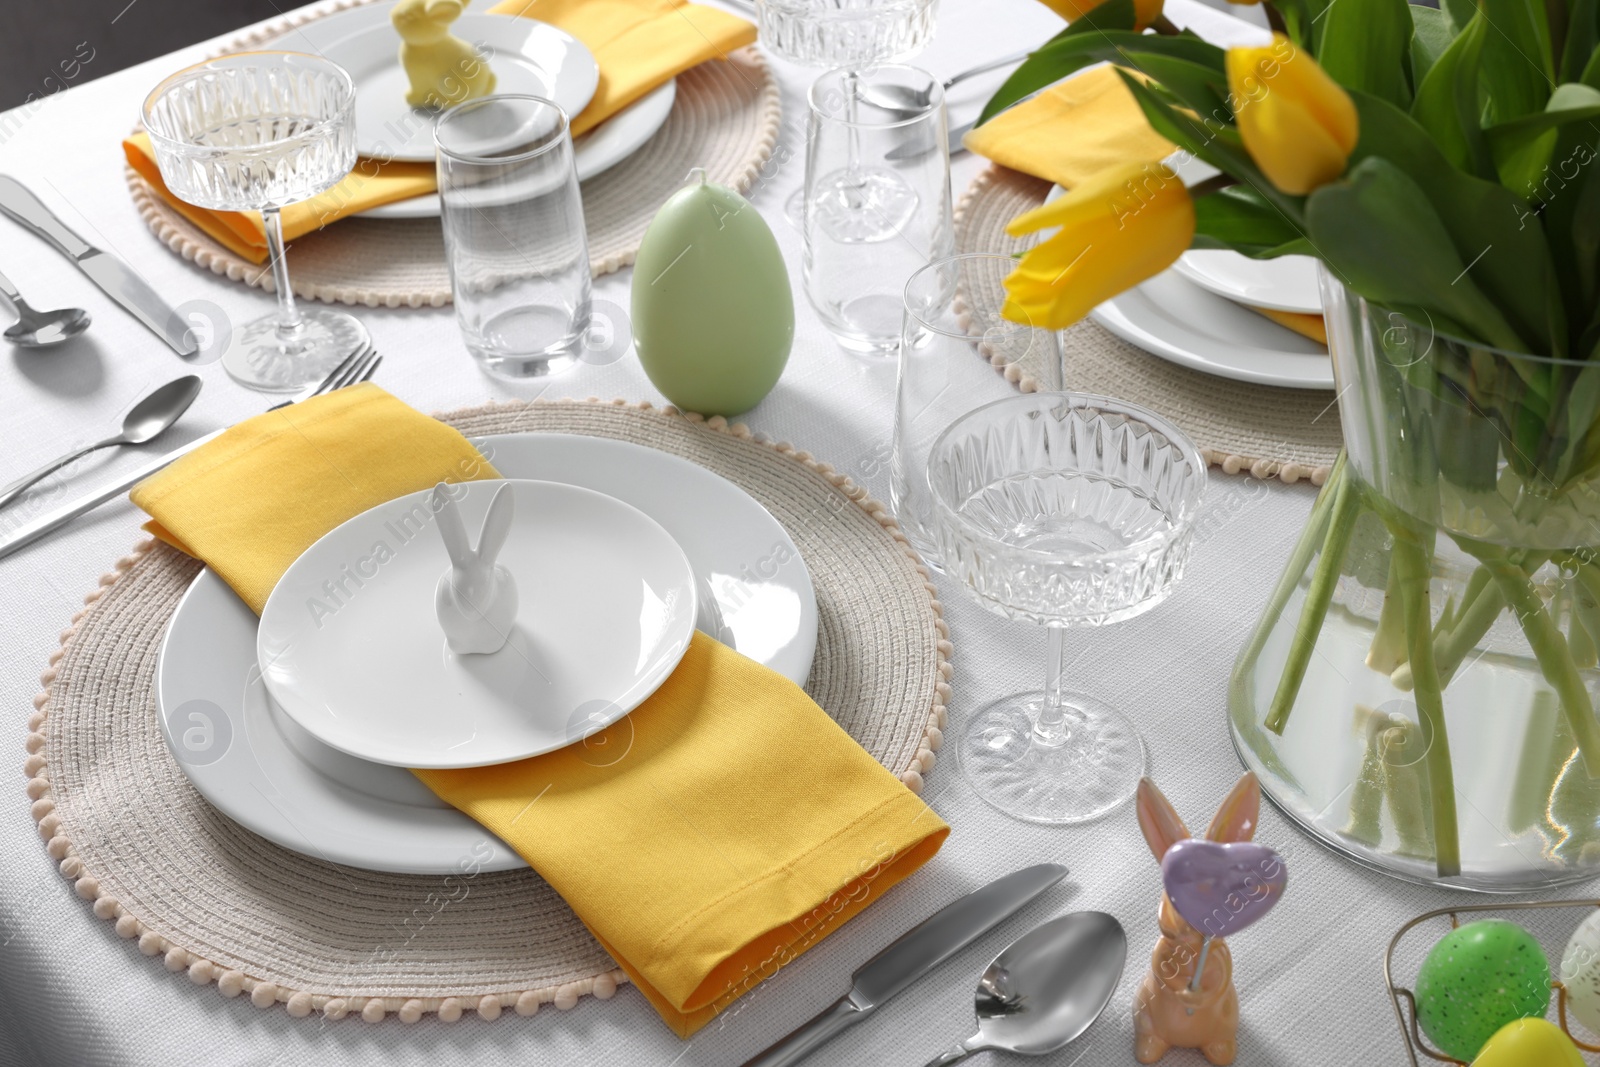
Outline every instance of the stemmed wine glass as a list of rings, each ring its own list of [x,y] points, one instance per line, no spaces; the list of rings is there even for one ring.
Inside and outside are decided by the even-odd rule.
[[[1016,395],[973,410],[951,424],[932,446],[928,469],[934,524],[946,574],[964,581],[981,604],[1004,617],[1045,625],[1049,636],[1045,688],[1003,697],[976,712],[965,727],[958,752],[963,771],[985,801],[1015,818],[1041,823],[1071,823],[1099,817],[1131,797],[1145,768],[1144,746],[1136,727],[1117,710],[1086,694],[1068,690],[1065,627],[1105,625],[1138,616],[1164,600],[1183,573],[1206,480],[1206,464],[1195,446],[1172,424],[1131,404],[1092,395],[1059,392]]]
[[[853,84],[851,72],[882,63],[903,61],[919,53],[933,36],[938,0],[754,0],[761,43],[769,52],[798,64],[825,69],[844,68],[847,82]],[[807,191],[803,188],[791,196],[784,207],[789,221],[798,227],[803,225]]]
[[[349,174],[355,164],[354,83],[341,67],[317,56],[292,52],[262,51],[230,55],[191,66],[165,79],[146,97],[142,115],[163,180],[175,197],[213,211],[261,211],[278,300],[277,312],[232,331],[221,362],[232,377],[248,387],[269,392],[290,391],[325,377],[337,364],[368,342],[365,328],[353,316],[329,308],[298,308],[290,286],[279,209],[327,191]]]

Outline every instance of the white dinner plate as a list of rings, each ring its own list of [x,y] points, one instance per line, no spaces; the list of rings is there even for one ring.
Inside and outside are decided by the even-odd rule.
[[[574,165],[580,181],[593,177],[621,162],[640,148],[665,124],[675,102],[676,81],[672,79],[574,141]],[[433,193],[381,205],[359,213],[362,218],[398,219],[437,218],[441,215],[440,198]]]
[[[600,76],[593,56],[579,40],[551,25],[515,16],[467,14],[451,26],[451,33],[475,46],[496,75],[495,94],[528,94],[551,99],[570,116],[581,111],[593,96]],[[362,156],[428,163],[436,158],[433,137],[435,110],[412,108],[404,101],[409,82],[397,56],[400,42],[394,27],[386,22],[361,29],[321,47],[321,55],[347,70],[356,87],[355,115],[357,150]]]
[[[519,605],[506,645],[491,654],[457,654],[449,650],[435,612],[436,589],[452,567],[431,510],[432,488],[403,496],[353,517],[317,539],[282,575],[262,610],[256,652],[269,692],[291,717],[323,743],[359,758],[409,768],[465,768],[511,762],[555,750],[620,718],[654,692],[681,660],[695,627],[696,579],[687,558],[666,530],[640,510],[600,492],[552,481],[463,482],[456,491],[458,509],[474,542],[497,490],[508,484],[515,503],[510,536],[496,562],[514,579]]]
[[[505,870],[526,866],[519,856],[472,820],[446,805],[406,770],[355,758],[317,742],[268,697],[256,661],[257,616],[211,571],[203,569],[178,606],[163,641],[157,670],[156,701],[170,748],[197,790],[224,814],[265,838],[300,853],[355,867],[401,873],[444,874],[467,870]],[[503,474],[581,484],[631,503],[660,522],[688,555],[699,585],[700,628],[803,686],[808,677],[817,633],[816,601],[805,565],[784,529],[761,505],[728,481],[684,459],[625,442],[563,434],[514,434],[474,440]]]
[[[1236,303],[1195,286],[1170,269],[1094,308],[1089,317],[1116,335],[1153,354],[1198,371],[1245,382],[1293,388],[1334,389],[1333,367],[1326,348]]]
[[[1268,260],[1256,260],[1227,249],[1204,249],[1185,252],[1173,268],[1185,278],[1204,289],[1236,302],[1277,310],[1305,314],[1322,314],[1322,306],[1317,270],[1318,262],[1314,257],[1299,255],[1284,256]]]

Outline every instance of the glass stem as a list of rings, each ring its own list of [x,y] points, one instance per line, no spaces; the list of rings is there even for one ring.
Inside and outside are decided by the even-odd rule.
[[[1058,747],[1069,741],[1073,728],[1082,720],[1081,712],[1063,697],[1067,689],[1066,669],[1065,627],[1050,625],[1047,629],[1048,643],[1044,699],[1039,715],[1033,727],[1033,735],[1036,743],[1049,747]]]
[[[279,306],[276,334],[280,342],[286,347],[296,346],[304,330],[303,320],[297,308],[290,283],[286,259],[280,213],[278,207],[264,209],[262,213],[264,227],[269,249],[269,254]]]

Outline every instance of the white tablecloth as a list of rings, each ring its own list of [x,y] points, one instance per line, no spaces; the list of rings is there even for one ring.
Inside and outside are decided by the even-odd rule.
[[[1050,859],[1070,866],[1068,882],[814,1057],[817,1064],[918,1064],[970,1031],[973,983],[990,957],[1025,928],[1063,909],[1105,909],[1120,918],[1131,938],[1128,968],[1113,1005],[1086,1038],[1044,1063],[1132,1065],[1130,1004],[1155,938],[1159,875],[1128,807],[1087,827],[1046,829],[1008,820],[977,800],[948,752],[926,784],[929,801],[955,830],[928,867],[687,1043],[677,1041],[630,986],[606,1003],[587,997],[573,1010],[450,1023],[301,1019],[224,998],[143,956],[73,894],[41,847],[21,786],[22,738],[41,670],[84,594],[141,535],[137,511],[124,500],[102,508],[45,542],[0,562],[0,738],[11,737],[12,784],[0,806],[0,1064],[372,1064],[603,1064],[615,1067],[737,1064],[842,994],[855,967],[938,906],[1008,870]],[[1233,657],[1277,575],[1310,504],[1311,490],[1214,473],[1200,536],[1186,580],[1163,608],[1133,622],[1068,638],[1081,650],[1073,681],[1129,711],[1145,732],[1154,776],[1190,823],[1203,826],[1240,770],[1224,724],[1224,686]],[[1403,1054],[1382,984],[1381,950],[1404,919],[1454,898],[1399,884],[1333,857],[1267,810],[1258,836],[1290,856],[1289,894],[1269,920],[1232,940],[1242,1017],[1239,1065],[1399,1064]],[[123,256],[173,302],[208,299],[240,322],[267,312],[271,298],[183,262],[156,243],[129,203],[119,145],[145,93],[163,74],[202,57],[202,44],[0,116],[0,169],[27,182],[89,240]],[[0,482],[112,427],[137,396],[186,369],[154,338],[21,227],[0,218],[0,266],[37,306],[85,305],[96,320],[85,341],[61,353],[0,350]],[[894,367],[848,356],[834,345],[800,294],[800,237],[783,219],[782,203],[802,179],[805,70],[776,63],[784,84],[785,128],[780,148],[751,197],[775,230],[795,281],[798,327],[793,355],[778,389],[744,421],[833,463],[885,499]],[[427,412],[531,393],[496,384],[474,369],[449,310],[358,310],[386,358],[377,382]],[[982,613],[960,589],[940,580],[955,647],[954,734],[970,708],[1042,681],[1043,633]],[[1044,40],[1061,23],[1030,0],[945,0],[937,37],[918,62],[941,74]],[[630,354],[605,366],[585,365],[549,384],[547,395],[661,400]],[[254,414],[265,405],[211,365],[204,394],[165,446]],[[1210,35],[1228,30],[1227,18],[1188,0],[1169,0],[1168,13]],[[618,316],[628,304],[629,271],[597,283],[602,309]],[[105,454],[77,472],[73,485],[87,486],[136,458]],[[955,119],[976,110],[993,80],[951,94]],[[964,155],[954,165],[957,196],[982,165]],[[1200,1064],[1197,1053],[1172,1052],[1168,1064]],[[990,389],[998,399],[1010,388],[996,375]]]

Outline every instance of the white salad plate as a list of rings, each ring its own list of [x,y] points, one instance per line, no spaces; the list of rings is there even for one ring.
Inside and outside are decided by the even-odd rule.
[[[474,821],[448,807],[405,769],[358,759],[321,743],[277,706],[265,689],[256,657],[257,618],[219,577],[203,569],[178,606],[163,641],[157,670],[156,703],[170,749],[197,790],[221,812],[257,834],[291,850],[348,866],[401,873],[438,874],[521,868],[525,861]],[[682,458],[625,442],[564,434],[512,434],[473,441],[506,476],[570,482],[626,501],[657,520],[680,545],[696,573],[700,628],[803,686],[808,677],[817,635],[816,601],[808,573],[792,540],[767,510],[734,484]]]
[[[1254,311],[1195,286],[1171,269],[1101,304],[1091,311],[1090,317],[1113,334],[1157,356],[1204,373],[1255,384],[1308,389],[1334,389],[1333,364],[1324,346],[1275,323]]]
[[[480,58],[496,73],[495,94],[529,94],[552,100],[570,116],[586,107],[598,86],[599,72],[593,56],[579,40],[549,24],[514,16],[466,14],[453,23],[451,33],[477,47]],[[408,106],[404,98],[410,83],[399,61],[399,36],[386,20],[324,45],[321,55],[347,70],[355,85],[356,150],[365,157],[429,163],[436,157],[433,136],[435,110]]]
[[[1240,303],[1275,310],[1305,314],[1321,314],[1323,310],[1318,279],[1318,261],[1312,257],[1300,255],[1284,256],[1268,260],[1256,260],[1227,249],[1204,249],[1185,252],[1172,268],[1193,283],[1215,294]]]
[[[409,768],[464,768],[509,762],[549,752],[621,717],[654,692],[681,660],[695,627],[696,580],[688,560],[667,531],[637,508],[596,491],[556,482],[508,480],[515,503],[511,533],[497,561],[513,578],[520,604],[506,644],[492,655],[450,652],[434,608],[438,584],[453,568],[435,524],[431,489],[400,497],[353,517],[316,540],[282,575],[261,612],[256,654],[269,692],[286,712],[321,742],[359,758]],[[474,542],[500,482],[465,482],[451,492]]]

